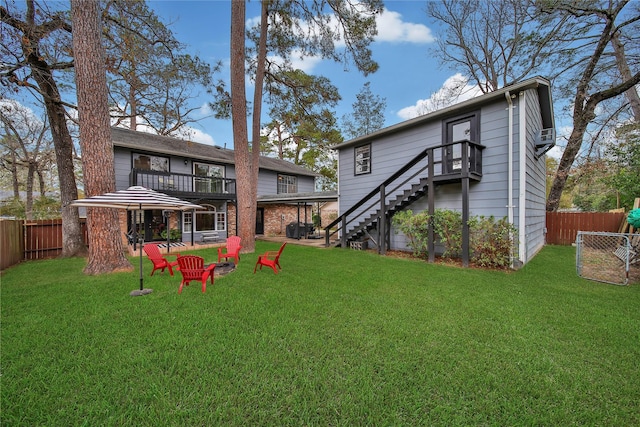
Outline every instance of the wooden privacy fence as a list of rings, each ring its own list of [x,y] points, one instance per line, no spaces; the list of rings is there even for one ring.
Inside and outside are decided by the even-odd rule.
[[[578,231],[619,232],[622,224],[626,223],[627,213],[618,212],[614,213],[588,212],[546,212],[546,225],[547,229],[546,240],[546,244],[565,245],[571,245],[575,243]]]
[[[21,261],[24,255],[24,241],[22,233],[22,221],[12,220],[0,219],[0,269],[4,269]]]
[[[4,269],[21,261],[57,257],[62,251],[62,219],[29,221],[21,220],[9,220],[1,219],[0,224],[0,267]],[[626,223],[627,213],[568,213],[546,212],[546,219],[547,232],[546,239],[546,244],[569,245],[575,243],[578,231],[619,232],[622,224]],[[85,220],[81,218],[85,243],[88,242]]]
[[[0,258],[2,269],[6,268],[22,260],[31,260],[57,257],[62,251],[62,219],[38,220],[4,220],[0,222],[0,251]],[[85,219],[80,219],[85,243],[88,242]]]

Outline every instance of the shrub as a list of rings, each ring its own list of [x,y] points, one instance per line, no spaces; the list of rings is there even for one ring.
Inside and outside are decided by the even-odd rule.
[[[460,257],[462,250],[462,216],[460,212],[451,210],[437,209],[431,219],[426,211],[414,215],[411,210],[402,211],[395,214],[393,218],[393,225],[409,239],[409,246],[415,256],[424,258],[428,256],[428,230],[429,220],[433,219],[434,237],[444,245],[443,257],[449,258]],[[507,217],[496,221],[494,217],[475,216],[469,220],[471,261],[482,267],[491,268],[509,268],[517,246],[517,236],[515,227],[508,223]]]
[[[460,212],[451,210],[440,209],[436,209],[433,220],[434,224],[434,232],[436,236],[444,246],[443,257],[448,258],[459,257],[461,253],[462,243],[462,217]]]
[[[412,250],[414,256],[420,257],[424,257],[428,256],[428,233],[429,215],[425,210],[415,216],[411,210],[407,210],[405,211],[397,212],[393,217],[392,222],[395,227],[409,238],[409,245]]]
[[[506,268],[510,267],[517,243],[517,235],[515,227],[505,218],[496,221],[493,216],[488,217],[481,216],[472,218],[469,222],[471,234],[470,239],[471,261],[483,267],[494,268]]]
[[[172,228],[169,233],[169,237],[170,241],[177,241],[181,239],[181,231],[177,229],[173,228]],[[163,239],[167,239],[167,231],[165,228],[160,234]]]

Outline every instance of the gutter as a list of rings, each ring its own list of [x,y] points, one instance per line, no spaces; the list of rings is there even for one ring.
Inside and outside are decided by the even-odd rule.
[[[507,205],[506,205],[508,212],[508,222],[510,226],[514,226],[514,207],[512,199],[513,199],[513,126],[513,109],[514,109],[511,92],[507,91],[504,93],[508,104],[507,112],[508,110],[508,184]],[[511,262],[511,267],[513,267],[513,258]],[[520,108],[521,112],[522,108]]]
[[[520,259],[523,264],[527,261],[526,246],[526,185],[527,163],[526,124],[526,93],[523,89],[519,94],[520,98],[519,103],[521,107],[519,111],[519,137],[520,141],[519,154],[519,164],[520,168],[519,183],[519,249]]]

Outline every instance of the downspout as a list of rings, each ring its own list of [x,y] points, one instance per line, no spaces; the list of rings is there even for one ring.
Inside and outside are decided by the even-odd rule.
[[[513,109],[513,105],[511,93],[508,91],[504,94],[508,104],[507,112],[508,110],[508,176],[507,180],[508,184],[507,205],[508,213],[508,222],[510,226],[514,226],[514,215],[513,211],[514,207],[512,202],[513,196]],[[513,267],[513,258],[510,265]]]
[[[526,189],[527,183],[526,179],[527,175],[527,152],[526,117],[526,107],[525,92],[521,90],[519,102],[520,107],[519,112],[519,138],[520,142],[519,155],[519,164],[520,170],[519,183],[519,253],[521,262],[525,263],[527,258],[526,249]]]

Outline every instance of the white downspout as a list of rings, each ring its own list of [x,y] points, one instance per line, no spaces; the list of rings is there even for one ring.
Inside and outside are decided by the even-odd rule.
[[[519,102],[519,140],[520,144],[519,151],[519,200],[519,252],[521,262],[525,263],[527,258],[526,249],[526,189],[527,183],[526,179],[527,175],[527,152],[526,117],[526,107],[525,92],[521,90]]]
[[[509,91],[506,91],[505,96],[508,103],[508,128],[508,175],[507,179],[508,185],[507,201],[508,217],[508,222],[511,227],[514,223],[514,216],[513,211],[514,207],[512,202],[513,188],[513,105],[511,95]]]

